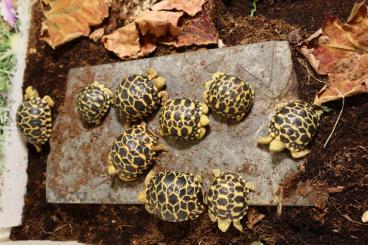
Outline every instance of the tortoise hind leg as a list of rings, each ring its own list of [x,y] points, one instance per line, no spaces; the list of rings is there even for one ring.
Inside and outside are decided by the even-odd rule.
[[[39,95],[36,89],[35,90],[32,86],[28,86],[25,91],[25,99],[32,99],[38,97]]]
[[[267,137],[261,137],[257,139],[257,143],[260,144],[268,144],[274,139],[270,136],[265,136]]]
[[[210,220],[213,222],[216,222],[217,220],[218,219],[214,216],[216,215],[214,215],[210,212],[208,212]]]
[[[51,97],[46,95],[47,96],[44,96],[42,100],[46,102],[49,106],[49,107],[53,107],[54,106],[54,102],[52,98]]]
[[[296,151],[291,151],[291,154],[293,158],[301,158],[305,156],[310,153],[310,149],[302,149],[304,150]]]
[[[286,147],[286,146],[281,140],[277,139],[273,139],[270,143],[269,148],[270,151],[275,152],[279,152],[285,149]]]
[[[231,220],[223,219],[218,219],[218,227],[222,232],[226,232],[230,226],[232,222]]]
[[[233,223],[234,227],[241,232],[243,232],[243,227],[240,221],[241,220],[234,220]]]
[[[157,144],[159,145],[155,145],[153,146],[153,150],[157,152],[158,151],[162,152],[160,151],[166,151],[166,148],[164,144]]]
[[[37,152],[41,152],[42,150],[41,146],[39,145],[34,144],[33,146],[34,146]]]

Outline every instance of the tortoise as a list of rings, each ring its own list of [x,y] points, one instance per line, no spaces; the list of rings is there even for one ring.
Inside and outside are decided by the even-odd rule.
[[[260,137],[258,140],[258,144],[269,144],[269,149],[274,152],[279,152],[287,148],[291,153],[292,157],[297,158],[305,157],[310,151],[307,147],[316,132],[320,122],[320,117],[323,112],[322,108],[316,105],[314,105],[298,100],[293,100],[287,103],[278,105],[275,113],[269,123],[269,135],[265,137]]]
[[[174,99],[168,99],[164,102],[159,114],[160,131],[162,136],[170,136],[174,138],[188,140],[194,140],[203,138],[206,132],[205,126],[209,125],[208,110],[207,105],[198,101],[185,98],[178,98]]]
[[[127,129],[115,139],[112,148],[108,157],[108,174],[112,176],[116,176],[123,181],[132,181],[136,180],[138,176],[144,173],[152,164],[158,152],[165,150],[164,145],[158,143],[158,137],[148,130],[146,125],[143,121],[140,125],[133,125]]]
[[[237,121],[241,121],[246,114],[250,109],[253,103],[255,93],[254,91],[247,82],[237,76],[226,74],[222,72],[217,72],[212,75],[212,80],[207,81],[205,84],[205,88],[206,90],[203,95],[206,103],[210,109],[224,117],[230,119],[234,119]]]
[[[52,120],[51,109],[54,105],[54,101],[47,95],[42,98],[39,97],[38,91],[31,86],[26,88],[23,103],[18,107],[16,115],[16,120],[17,126],[27,141],[35,147],[38,152],[42,151],[41,146],[47,142],[51,134],[52,128]]]
[[[168,172],[162,172],[156,173],[152,170],[146,177],[144,182],[145,190],[139,193],[138,199],[145,204],[145,208],[148,212],[157,216],[162,220],[172,222],[177,222],[196,219],[206,209],[203,203],[202,188],[202,179],[200,175],[194,175],[190,173],[174,171]]]
[[[125,119],[128,122],[136,122],[141,120],[146,117],[157,109],[161,102],[161,98],[165,97],[167,94],[167,92],[163,90],[165,86],[165,79],[162,77],[158,77],[157,73],[152,67],[144,74],[137,74],[129,76],[120,83],[117,88],[115,92],[114,99],[114,107],[118,110],[120,117]]]
[[[243,230],[240,220],[244,217],[248,209],[249,199],[249,192],[255,190],[255,185],[250,182],[246,183],[240,175],[232,172],[222,172],[216,168],[213,172],[215,178],[212,182],[207,193],[206,201],[207,201],[209,216],[212,222],[218,222],[218,227],[222,232],[226,232],[231,224],[240,231],[242,232]]]
[[[85,122],[89,124],[93,124],[97,125],[100,124],[102,119],[106,114],[112,102],[113,93],[107,88],[102,84],[96,81],[90,85],[85,87],[77,97],[76,107],[81,119]]]

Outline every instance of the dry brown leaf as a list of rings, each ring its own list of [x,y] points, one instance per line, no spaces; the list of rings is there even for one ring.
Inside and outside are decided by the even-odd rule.
[[[300,52],[307,58],[316,72],[320,74],[327,74],[329,77],[329,82],[321,91],[317,93],[315,100],[316,105],[341,98],[368,92],[368,23],[368,8],[364,1],[359,1],[355,4],[347,23],[343,24],[336,18],[331,18],[327,20],[323,28],[315,33],[303,43],[300,48]]]
[[[139,34],[135,22],[128,25],[118,29],[112,33],[108,35],[103,36],[102,41],[106,49],[112,51],[116,54],[121,58],[124,59],[131,56],[138,54],[141,49],[139,39]]]
[[[162,43],[176,47],[188,46],[193,45],[199,45],[218,44],[218,34],[216,29],[214,25],[204,10],[203,14],[195,18],[186,20],[183,25],[180,29],[181,33],[179,36],[175,37],[175,41],[163,42]]]
[[[108,35],[103,36],[102,41],[106,49],[112,51],[122,59],[135,58],[141,57],[146,55],[152,52],[156,49],[156,45],[150,36],[145,37],[143,41],[143,46],[141,46],[139,38],[139,33],[135,23],[134,22],[123,27],[118,29],[112,33]]]
[[[253,229],[254,225],[255,225],[262,220],[265,216],[264,214],[260,213],[255,209],[253,208],[249,208],[247,214],[247,219],[248,221],[247,226],[249,229]]]
[[[197,13],[201,11],[202,7],[205,2],[205,0],[164,0],[152,6],[151,9],[156,11],[161,10],[171,10],[175,9],[177,10],[181,10],[192,16],[196,15]]]
[[[174,36],[180,35],[180,30],[178,27],[178,23],[180,18],[184,13],[180,12],[156,11],[145,10],[137,17],[136,17],[135,21],[138,25],[142,35],[152,34],[157,37],[161,37],[169,33]]]
[[[108,16],[108,12],[110,3],[110,0],[90,0],[86,1],[76,0],[56,0],[48,2],[50,9],[44,13],[46,18],[42,24],[41,39],[45,41],[53,48],[54,48],[62,44],[82,36],[88,36],[90,32],[90,26],[100,24],[104,18]]]
[[[104,28],[102,27],[100,28],[99,28],[93,31],[89,36],[89,38],[93,40],[95,42],[100,41],[104,34]]]
[[[368,93],[368,54],[361,55],[357,54],[355,54],[348,58],[350,59],[343,59],[339,64],[335,66],[336,70],[332,73],[329,73],[329,85],[327,85],[318,92],[315,98],[315,104],[321,104],[326,102],[335,100],[342,97],[347,97],[355,95],[362,93]]]

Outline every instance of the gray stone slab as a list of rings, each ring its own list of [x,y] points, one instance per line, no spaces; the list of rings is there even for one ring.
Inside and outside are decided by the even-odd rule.
[[[113,187],[111,178],[107,174],[107,156],[114,138],[124,129],[117,119],[116,113],[113,108],[102,125],[91,129],[84,128],[79,120],[74,104],[79,91],[85,86],[96,80],[114,89],[127,75],[144,72],[148,67],[153,67],[167,79],[167,90],[172,98],[182,96],[202,100],[204,83],[211,78],[213,72],[222,71],[240,76],[250,82],[256,93],[254,106],[246,119],[239,123],[229,122],[210,114],[211,130],[204,139],[194,144],[176,142],[172,140],[161,139],[169,151],[160,155],[154,168],[158,170],[179,170],[202,173],[205,188],[212,178],[211,171],[215,168],[241,173],[246,180],[256,182],[257,190],[251,197],[251,205],[277,205],[280,199],[278,195],[279,185],[285,177],[298,167],[298,163],[291,159],[287,153],[272,154],[265,148],[261,148],[256,145],[256,137],[267,134],[267,124],[273,107],[282,100],[286,100],[295,97],[295,82],[293,78],[291,52],[287,42],[266,42],[256,44],[209,50],[199,51],[90,67],[72,69],[69,74],[65,101],[56,120],[50,142],[51,150],[48,160],[47,175],[47,201],[58,203],[110,203],[131,204],[138,203],[137,194],[142,189],[144,176],[131,184],[118,181]],[[311,205],[311,200],[296,194],[283,200],[283,205]],[[158,134],[158,120],[157,114],[147,121],[149,128]]]

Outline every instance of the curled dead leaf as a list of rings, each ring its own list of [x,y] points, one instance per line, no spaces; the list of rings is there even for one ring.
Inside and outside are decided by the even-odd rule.
[[[329,81],[323,89],[317,93],[314,103],[319,104],[338,99],[342,97],[346,97],[368,92],[368,24],[368,8],[365,1],[358,1],[354,6],[350,16],[347,22],[343,24],[336,18],[331,18],[327,20],[323,28],[318,31],[302,43],[299,50],[308,60],[315,71],[319,74],[327,74],[329,77]]]
[[[247,214],[247,219],[248,221],[247,226],[249,229],[253,229],[254,225],[255,225],[262,220],[265,216],[264,214],[260,213],[254,208],[249,208]]]
[[[135,21],[138,25],[142,35],[152,34],[157,37],[161,37],[169,33],[174,36],[180,35],[180,29],[178,28],[178,24],[180,17],[184,14],[181,12],[155,11],[147,10],[142,12],[139,16],[136,17]]]
[[[218,44],[218,34],[216,29],[214,25],[205,11],[203,9],[203,14],[195,18],[186,20],[181,28],[180,27],[181,32],[176,38],[175,36],[173,41],[164,41],[161,43],[175,47],[180,47],[194,45],[201,45]]]
[[[51,9],[47,11],[44,14],[46,18],[42,24],[41,36],[40,39],[46,41],[53,49],[62,44],[82,36],[88,36],[90,32],[90,26],[97,25],[101,23],[106,16],[107,18],[110,4],[110,0],[91,0],[87,1],[73,0],[56,0],[47,2]]]
[[[104,28],[102,27],[100,28],[99,28],[93,31],[89,36],[89,38],[93,40],[95,42],[100,41],[104,34]]]
[[[143,41],[143,46],[141,46],[140,41],[139,33],[136,25],[133,21],[133,23],[127,25],[123,27],[118,29],[112,33],[108,35],[103,36],[102,41],[106,49],[112,51],[122,59],[135,58],[141,57],[146,55],[152,52],[157,48],[154,42],[152,37],[150,36],[145,37]]]
[[[183,11],[192,16],[196,15],[197,13],[201,11],[202,7],[205,2],[205,0],[164,0],[152,6],[151,9],[156,11],[161,10],[172,10],[174,9]]]
[[[116,54],[121,58],[124,59],[135,54],[139,53],[140,49],[139,34],[135,22],[128,25],[118,29],[112,33],[108,35],[103,36],[102,41],[106,49],[112,51]]]

